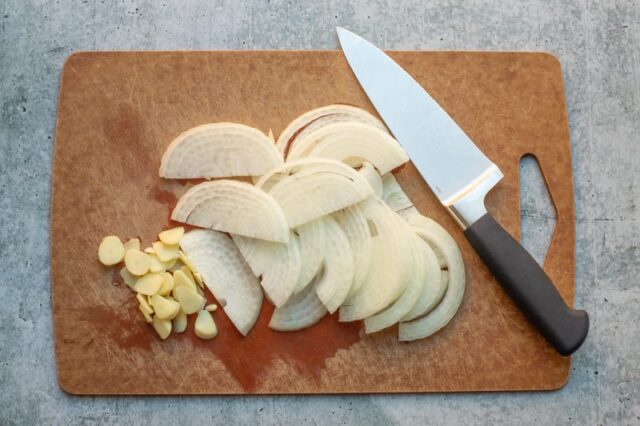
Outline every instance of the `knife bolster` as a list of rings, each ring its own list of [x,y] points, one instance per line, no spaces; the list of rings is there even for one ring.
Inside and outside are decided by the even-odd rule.
[[[451,197],[451,201],[445,202],[445,206],[449,212],[459,224],[464,231],[487,213],[484,201],[488,192],[502,179],[503,175],[497,166],[493,165],[489,170],[478,178],[453,197]]]

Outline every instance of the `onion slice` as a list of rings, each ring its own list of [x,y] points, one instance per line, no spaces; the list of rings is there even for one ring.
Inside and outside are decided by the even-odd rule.
[[[413,204],[401,187],[395,177],[392,173],[388,173],[382,176],[383,190],[383,199],[391,209],[397,212],[414,206]]]
[[[383,184],[382,179],[380,175],[377,171],[374,166],[367,162],[364,162],[360,168],[359,172],[371,186],[374,193],[377,197],[383,197]]]
[[[370,163],[383,174],[392,170],[407,162],[409,158],[398,142],[386,132],[368,124],[349,122],[330,124],[311,133],[303,140],[297,141],[292,147],[287,158],[294,159],[309,157],[329,158],[342,161],[352,166],[360,166],[364,160]]]
[[[293,331],[303,329],[311,326],[315,324],[328,313],[324,305],[316,294],[316,286],[321,276],[317,276],[310,284],[298,293],[293,295],[285,305],[274,310],[269,326],[272,329],[280,331]]]
[[[315,158],[302,158],[295,160],[289,161],[283,165],[264,174],[256,181],[255,186],[268,192],[274,185],[284,178],[304,170],[313,168],[314,170],[343,175],[361,181],[361,177],[355,177],[358,173],[350,167],[339,161],[331,159]]]
[[[298,236],[300,250],[301,264],[301,268],[298,280],[294,292],[298,292],[305,288],[319,272],[323,262],[325,250],[325,217],[320,218],[309,222],[293,230]]]
[[[279,204],[270,195],[248,183],[228,180],[219,180],[211,182],[204,182],[193,187],[181,197],[171,215],[173,220],[202,227],[249,237],[279,242],[287,242],[289,238],[289,228],[286,217]]]
[[[185,234],[180,241],[181,248],[203,278],[206,285],[223,307],[224,311],[241,334],[246,336],[255,323],[261,308],[263,295],[258,280],[253,274],[235,245],[229,237],[220,232],[209,230],[194,230]]]
[[[237,176],[251,176],[260,175],[283,164],[283,157],[268,137],[259,130],[242,124],[224,122],[202,125],[188,130],[173,140],[163,155],[159,172],[161,177],[181,179],[192,178],[207,178]]]
[[[401,296],[391,305],[382,311],[364,320],[366,334],[379,331],[395,324],[401,320],[412,308],[415,304],[423,290],[427,273],[427,264],[423,262],[424,250],[430,250],[422,240],[410,230],[406,229],[405,233],[412,243],[412,253],[413,268],[412,273],[407,278],[407,284],[405,289]]]
[[[366,216],[363,214],[362,203],[360,203],[333,214],[334,218],[344,231],[352,248],[354,257],[354,279],[347,298],[356,293],[364,283],[368,275],[371,263],[371,256],[373,248],[372,238]]]
[[[311,110],[299,116],[289,123],[279,136],[276,145],[281,153],[285,153],[290,144],[294,142],[299,137],[304,137],[306,133],[317,129],[331,123],[343,121],[351,121],[367,123],[383,130],[387,131],[385,126],[382,121],[363,109],[348,105],[335,104],[329,105]]]
[[[340,173],[326,171],[323,167],[309,167],[282,179],[270,189],[269,193],[281,206],[290,228],[295,228],[320,217],[350,206],[366,199],[372,192],[370,185],[365,181],[363,177],[354,170],[345,165],[344,172]],[[346,172],[347,168],[351,172]]]
[[[335,220],[328,216],[325,220],[325,242],[324,271],[322,277],[316,287],[316,293],[330,314],[335,312],[343,302],[347,296],[352,285],[354,274],[354,265],[353,252],[346,235],[340,226]]]
[[[362,286],[357,292],[347,299],[340,309],[340,321],[351,321],[363,319],[376,313],[387,307],[397,299],[406,287],[407,282],[406,277],[411,271],[412,264],[410,243],[402,232],[398,233],[398,227],[403,225],[402,219],[386,206],[382,200],[375,198],[371,198],[362,204],[364,213],[373,230],[373,247],[369,272],[366,280]]]
[[[409,322],[401,322],[399,326],[399,341],[410,341],[430,336],[449,323],[459,308],[463,298],[465,286],[465,275],[463,259],[456,242],[450,234],[434,221],[423,216],[414,215],[409,218],[409,223],[419,236],[431,245],[439,249],[446,261],[448,270],[448,287],[442,300],[430,313],[423,317]]]
[[[435,308],[442,299],[446,291],[448,281],[444,277],[434,251],[428,243],[419,238],[420,254],[419,262],[425,265],[425,274],[423,278],[423,286],[422,291],[417,298],[413,307],[402,317],[402,321],[410,321],[425,315]]]
[[[284,305],[295,289],[300,274],[301,264],[301,255],[298,240],[295,235],[290,236],[288,244],[256,239],[232,234],[233,239],[255,276],[261,277],[261,284],[268,299],[277,307]]]

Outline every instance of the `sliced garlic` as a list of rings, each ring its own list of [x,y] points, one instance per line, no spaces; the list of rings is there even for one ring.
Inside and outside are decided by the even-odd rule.
[[[175,287],[184,286],[192,290],[197,293],[197,288],[195,284],[192,279],[188,277],[182,269],[174,272],[173,277]]]
[[[157,294],[152,296],[151,303],[155,312],[155,316],[160,319],[167,319],[171,320],[177,316],[180,310],[180,304],[175,301],[169,300]]]
[[[180,269],[180,271],[184,273],[189,279],[189,280],[195,284],[195,280],[193,275],[190,269],[185,265],[183,265]]]
[[[137,295],[136,293],[136,298],[139,302],[140,306],[140,309],[145,311],[150,315],[154,313],[154,309],[152,307],[148,302],[147,298],[143,295],[139,293]]]
[[[178,244],[180,240],[184,233],[184,227],[177,227],[172,229],[163,231],[158,236],[160,241],[166,245],[170,245],[169,246]]]
[[[194,271],[193,276],[196,282],[201,289],[204,289],[204,282],[201,275],[199,273],[195,272]]]
[[[130,273],[126,268],[127,267],[123,267],[120,271],[120,275],[126,285],[130,287],[131,289],[135,291],[134,287],[139,277],[136,276]]]
[[[135,275],[141,276],[145,274],[149,271],[150,264],[150,260],[148,255],[138,250],[132,250],[127,251],[124,257],[125,265],[129,272]]]
[[[98,255],[100,262],[106,266],[114,265],[122,261],[123,257],[125,254],[125,250],[124,246],[121,241],[117,236],[107,236],[100,243],[98,251]]]
[[[174,281],[173,277],[170,273],[166,272],[165,272],[161,274],[163,279],[163,281],[160,290],[157,292],[162,296],[167,296],[170,294],[174,287]]]
[[[155,253],[161,261],[166,262],[170,261],[179,257],[179,245],[166,245],[159,241],[153,243],[153,249]]]
[[[180,310],[178,314],[173,320],[173,331],[176,333],[181,333],[185,331],[187,326],[187,315],[183,312],[185,311]]]
[[[188,259],[184,253],[185,252],[179,251],[179,259],[183,264],[189,268],[192,273],[195,273],[196,271],[195,267],[192,262]]]
[[[195,291],[185,286],[177,286],[173,292],[175,299],[179,302],[182,309],[186,314],[190,314],[194,313],[198,311],[202,308],[203,304],[206,303],[206,299]]]
[[[203,310],[198,312],[195,324],[195,335],[202,339],[207,340],[214,338],[217,334],[217,328],[215,323],[209,311]]]
[[[158,274],[148,274],[138,279],[134,287],[135,291],[142,294],[151,296],[157,293],[160,289],[162,285],[163,281],[162,275]]]
[[[211,312],[212,312],[216,311],[217,307],[217,305],[213,304],[208,304],[210,305],[205,306],[204,310]]]
[[[132,249],[139,250],[140,250],[140,240],[137,238],[132,238],[134,239],[130,239],[124,243],[124,246],[125,252]]]
[[[156,316],[153,319],[153,326],[156,331],[162,340],[165,340],[170,334],[172,330],[172,321],[165,319],[161,319]]]
[[[155,250],[151,247],[148,247],[144,249],[144,252],[150,254],[155,254]]]
[[[140,303],[138,307],[138,308],[147,323],[151,323],[153,320],[152,315],[150,314],[145,310],[144,309]]]
[[[159,259],[156,254],[149,255],[150,263],[150,272],[163,272],[167,270],[175,264],[176,259],[171,260],[167,262],[164,262]]]

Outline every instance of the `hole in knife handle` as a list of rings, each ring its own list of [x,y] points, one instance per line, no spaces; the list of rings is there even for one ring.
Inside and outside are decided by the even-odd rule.
[[[538,264],[543,265],[557,221],[557,212],[550,193],[546,184],[537,158],[531,154],[525,154],[520,161],[520,207],[521,229],[521,244],[532,256]]]

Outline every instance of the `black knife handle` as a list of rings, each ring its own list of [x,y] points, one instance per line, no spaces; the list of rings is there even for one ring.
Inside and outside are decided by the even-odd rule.
[[[575,310],[568,307],[544,271],[524,248],[503,229],[488,212],[464,231],[465,235],[473,247],[500,283],[504,289],[537,329],[561,355],[570,355],[579,348],[587,336],[589,325],[588,313],[583,310]]]

